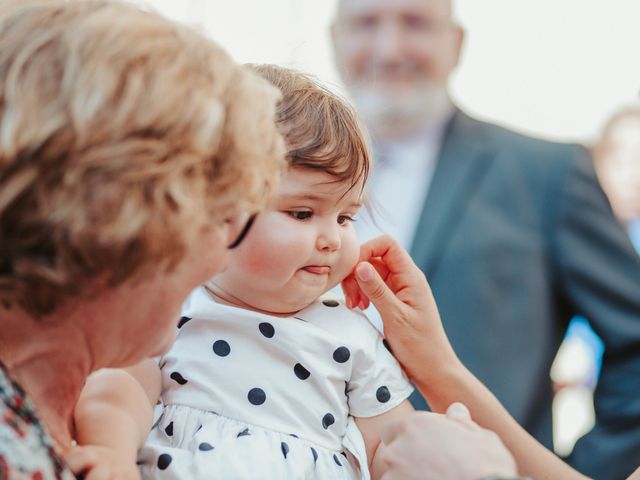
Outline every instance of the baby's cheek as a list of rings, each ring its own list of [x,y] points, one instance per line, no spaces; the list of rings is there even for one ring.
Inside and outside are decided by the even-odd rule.
[[[353,241],[344,246],[340,262],[340,274],[341,276],[340,281],[349,274],[351,273],[358,261],[360,253],[360,248],[359,244],[355,241]]]
[[[244,255],[243,268],[248,274],[257,277],[278,277],[281,273],[290,269],[289,263],[293,255],[294,250],[285,245],[281,242],[271,241],[265,241],[260,244],[256,244]]]

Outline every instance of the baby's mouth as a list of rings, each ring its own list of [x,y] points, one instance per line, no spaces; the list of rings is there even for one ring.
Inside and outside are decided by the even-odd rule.
[[[303,270],[316,275],[320,275],[329,274],[332,268],[326,265],[309,265],[304,267],[303,266]]]

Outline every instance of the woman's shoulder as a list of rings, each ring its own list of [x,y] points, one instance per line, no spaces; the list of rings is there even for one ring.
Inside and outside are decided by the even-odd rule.
[[[70,471],[65,468],[61,459],[53,450],[52,442],[39,421],[35,412],[23,389],[16,382],[12,381],[4,367],[0,363],[0,479],[10,479],[22,475],[26,478],[48,478],[66,480],[70,480],[74,478]]]

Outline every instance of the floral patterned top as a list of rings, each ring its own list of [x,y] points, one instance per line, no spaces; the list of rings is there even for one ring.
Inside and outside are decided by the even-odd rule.
[[[0,361],[0,480],[73,480],[74,476],[64,465],[62,459],[55,453],[51,439],[36,416],[35,411],[22,388],[10,379],[4,366]]]

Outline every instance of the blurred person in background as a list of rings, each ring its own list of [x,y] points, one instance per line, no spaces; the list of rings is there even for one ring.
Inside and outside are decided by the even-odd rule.
[[[640,263],[598,183],[587,151],[582,146],[557,144],[523,136],[506,129],[471,118],[454,105],[447,92],[448,79],[459,59],[465,33],[452,17],[451,0],[340,0],[332,30],[335,58],[341,76],[373,138],[377,159],[368,193],[385,209],[375,222],[404,245],[430,281],[448,335],[461,361],[491,389],[517,421],[549,448],[551,444],[553,388],[548,372],[572,316],[583,313],[606,344],[601,376],[595,395],[596,426],[578,444],[570,460],[578,469],[598,478],[622,478],[634,469],[640,448],[640,430],[632,428],[640,419]],[[380,233],[361,228],[359,235],[362,240]],[[423,399],[414,398],[414,406],[427,408]]]
[[[615,214],[627,231],[636,250],[640,252],[640,106],[634,105],[618,111],[607,122],[592,152],[597,175]],[[551,371],[556,389],[562,391],[560,396],[556,400],[563,398],[563,405],[557,404],[558,408],[568,409],[564,413],[570,413],[563,422],[580,418],[580,411],[591,408],[591,402],[581,404],[579,398],[587,395],[587,391],[595,388],[601,364],[603,350],[602,341],[590,327],[587,319],[577,315],[571,322],[562,346]],[[558,438],[587,425],[567,424],[567,433],[559,431],[560,425],[555,426],[558,443],[567,443],[567,439]],[[563,445],[555,444],[557,452]]]
[[[635,105],[619,112],[610,119],[605,127],[597,145],[594,149],[594,162],[598,176],[615,214],[620,221],[627,229],[631,240],[637,251],[640,252],[640,105]]]

